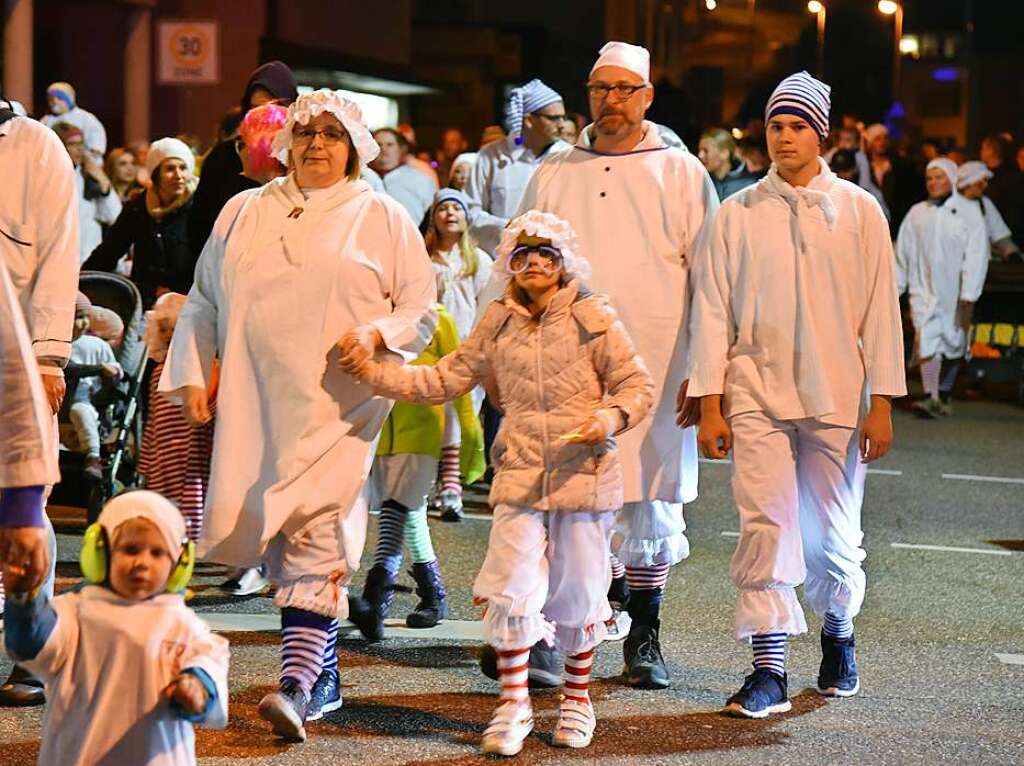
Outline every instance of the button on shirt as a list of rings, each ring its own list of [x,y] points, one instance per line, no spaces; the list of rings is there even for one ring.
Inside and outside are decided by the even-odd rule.
[[[535,169],[546,156],[553,152],[569,150],[569,145],[559,139],[538,156],[524,145],[517,145],[513,136],[503,140],[494,142],[481,149],[467,185],[466,193],[470,200],[470,215],[471,231],[478,245],[489,253],[494,253],[500,240],[501,233],[510,218],[514,217],[524,192]]]
[[[871,394],[899,396],[906,393],[903,366],[902,334],[894,271],[894,258],[886,220],[876,201],[863,189],[835,177],[822,161],[821,171],[806,189],[792,187],[773,171],[762,181],[735,194],[723,203],[712,229],[709,244],[700,249],[695,267],[690,324],[691,358],[689,396],[724,394],[724,412],[727,417],[760,410],[779,420],[813,418],[830,425],[857,427],[866,386]]]

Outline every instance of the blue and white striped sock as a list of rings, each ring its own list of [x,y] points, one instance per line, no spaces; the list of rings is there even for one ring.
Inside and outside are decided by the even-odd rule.
[[[785,663],[787,636],[783,631],[763,634],[758,634],[751,637],[751,641],[753,652],[753,667],[758,668],[764,668],[780,676],[785,675]]]
[[[331,618],[294,607],[286,607],[281,611],[282,633],[282,647],[281,651],[282,663],[280,678],[282,684],[287,680],[291,680],[298,684],[308,698],[315,682],[321,671],[332,622],[337,623]]]
[[[827,611],[824,616],[823,631],[824,635],[835,638],[842,639],[850,638],[853,634],[853,622],[851,618],[840,618]]]
[[[382,505],[378,519],[378,537],[374,557],[374,566],[381,566],[392,574],[397,573],[401,567],[403,551],[405,518],[408,510],[405,506],[393,500],[387,500]]]
[[[338,666],[337,643],[339,628],[339,621],[336,619],[331,621],[324,653],[323,657],[322,668],[324,671],[331,670],[337,671]]]

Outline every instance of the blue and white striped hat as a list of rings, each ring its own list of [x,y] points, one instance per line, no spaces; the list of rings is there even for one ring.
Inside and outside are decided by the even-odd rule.
[[[827,137],[829,129],[830,99],[830,86],[814,78],[805,71],[801,71],[782,80],[769,98],[765,114],[766,123],[774,116],[781,114],[789,114],[805,120],[817,133],[823,142]]]
[[[511,91],[506,105],[504,122],[506,131],[509,135],[516,136],[521,133],[524,116],[538,111],[551,104],[562,102],[562,97],[539,79],[534,79],[522,86]]]

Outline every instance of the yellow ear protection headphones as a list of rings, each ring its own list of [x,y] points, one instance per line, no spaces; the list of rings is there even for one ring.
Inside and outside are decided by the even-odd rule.
[[[108,576],[110,549],[107,533],[99,522],[90,525],[85,532],[80,554],[80,565],[84,576],[92,583],[99,584],[106,582]],[[195,564],[195,546],[193,541],[187,539],[182,541],[181,553],[168,579],[165,590],[170,593],[178,593],[186,588],[192,576]]]

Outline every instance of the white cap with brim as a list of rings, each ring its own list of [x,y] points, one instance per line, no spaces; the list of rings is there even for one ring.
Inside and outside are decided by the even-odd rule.
[[[607,42],[600,50],[598,59],[590,71],[591,77],[598,68],[612,66],[622,68],[634,73],[646,83],[650,81],[650,53],[646,48],[628,43],[616,41]]]

